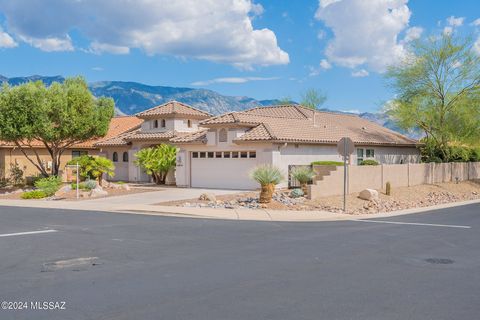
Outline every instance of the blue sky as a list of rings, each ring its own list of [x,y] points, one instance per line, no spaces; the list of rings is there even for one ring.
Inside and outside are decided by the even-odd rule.
[[[248,96],[260,99],[289,97],[299,101],[301,93],[310,88],[322,90],[328,97],[325,107],[340,110],[375,111],[393,96],[382,77],[386,66],[400,60],[408,50],[409,43],[416,38],[446,32],[469,34],[478,40],[480,25],[480,5],[477,0],[452,1],[448,0],[301,0],[297,1],[265,0],[182,0],[172,1],[160,0],[153,4],[145,0],[76,0],[0,0],[0,74],[8,77],[32,75],[83,75],[88,81],[109,80],[135,81],[153,85],[205,88],[229,95]]]

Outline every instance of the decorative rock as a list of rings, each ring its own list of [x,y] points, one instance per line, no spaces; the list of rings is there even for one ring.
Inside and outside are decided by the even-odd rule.
[[[215,202],[216,200],[216,196],[212,193],[204,193],[200,195],[199,200],[210,201],[211,201]]]
[[[364,189],[366,190],[362,190],[359,195],[359,198],[365,200],[374,200],[378,199],[378,191],[373,189]]]
[[[91,190],[89,194],[90,197],[92,198],[106,196],[108,195],[108,192],[104,190],[100,187],[98,187],[96,188]]]
[[[64,196],[64,195],[72,190],[71,185],[66,185],[61,188],[56,192],[54,193],[55,197],[59,197]]]
[[[120,185],[123,190],[129,191],[131,189],[129,185],[127,184],[123,184],[121,185]]]

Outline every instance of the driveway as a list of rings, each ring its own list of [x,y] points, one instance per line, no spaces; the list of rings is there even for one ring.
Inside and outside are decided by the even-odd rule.
[[[381,221],[359,221],[292,223],[184,219],[82,211],[0,207],[0,296],[3,301],[65,301],[65,310],[56,311],[34,310],[0,310],[0,319],[206,319],[348,319],[363,320],[378,319],[477,320],[480,308],[480,205],[475,204],[413,215],[386,218]]]

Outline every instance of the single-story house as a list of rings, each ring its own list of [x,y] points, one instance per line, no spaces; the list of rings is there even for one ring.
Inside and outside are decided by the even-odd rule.
[[[99,148],[94,145],[96,142],[118,136],[126,132],[139,128],[143,120],[135,116],[123,116],[112,118],[106,136],[99,139],[94,139],[78,144],[71,146],[61,157],[61,168],[70,160],[75,157],[86,154],[95,155],[99,155]],[[38,170],[25,156],[15,144],[3,141],[0,141],[0,178],[4,177],[8,177],[11,165],[17,164],[24,172],[24,177],[35,176],[39,174]],[[34,149],[49,170],[51,167],[51,157],[44,145],[39,141],[32,141],[26,150],[27,154],[35,160]]]
[[[297,105],[289,105],[255,108],[241,112],[232,112],[213,117],[207,113],[182,103],[172,101],[142,112],[136,116],[144,121],[140,128],[98,142],[94,145],[101,149],[101,153],[116,162],[116,179],[128,181],[150,181],[149,177],[131,161],[138,150],[145,147],[166,143],[174,144],[179,148],[175,173],[170,177],[170,181],[181,187],[251,189],[259,186],[249,178],[249,172],[258,164],[271,164],[277,166],[287,175],[290,165],[302,165],[321,160],[342,161],[337,152],[336,143],[343,137],[349,137],[354,141],[356,149],[350,160],[350,165],[355,165],[365,159],[373,159],[384,164],[405,163],[415,163],[420,161],[420,154],[417,148],[417,141],[355,115],[316,111]]]

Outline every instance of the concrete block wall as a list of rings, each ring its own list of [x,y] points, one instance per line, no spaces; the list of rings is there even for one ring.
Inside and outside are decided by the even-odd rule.
[[[480,162],[474,163],[448,163],[398,164],[371,166],[349,166],[347,173],[347,192],[350,193],[358,192],[367,188],[383,190],[387,182],[391,183],[392,187],[399,187],[448,182],[472,180],[480,179]],[[336,170],[332,171],[313,167],[315,171],[322,175],[321,178],[314,178],[314,184],[309,185],[309,192],[308,196],[310,199],[325,196],[339,195],[343,194],[343,167],[336,167]],[[324,173],[328,171],[328,175]]]

